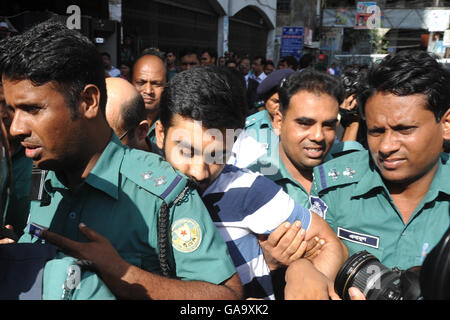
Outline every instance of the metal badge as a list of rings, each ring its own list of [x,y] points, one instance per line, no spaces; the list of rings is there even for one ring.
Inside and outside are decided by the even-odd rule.
[[[141,175],[143,179],[144,180],[148,180],[152,178],[152,171],[147,171],[149,172],[145,172],[141,174]]]
[[[332,177],[334,179],[332,180],[337,180],[337,179],[340,174],[334,167],[328,174],[328,176]]]
[[[158,186],[166,184],[165,176],[161,176],[163,177],[156,178],[155,181],[155,186]]]
[[[349,178],[353,178],[353,176],[356,172],[356,171],[351,169],[350,167],[346,167],[346,169],[343,173],[344,176],[348,176]]]

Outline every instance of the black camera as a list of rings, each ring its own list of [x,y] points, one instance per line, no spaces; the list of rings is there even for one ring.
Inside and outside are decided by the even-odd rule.
[[[344,73],[341,77],[341,80],[346,93],[346,97],[356,93],[361,83],[362,74],[355,70],[351,70],[353,71],[348,71]]]
[[[348,289],[351,287],[358,287],[368,300],[427,300],[431,299],[446,300],[450,299],[450,227],[440,241],[427,256],[422,266],[413,267],[406,270],[400,270],[396,268],[390,269],[380,263],[378,259],[367,251],[360,251],[351,256],[344,264],[338,272],[335,282],[335,291],[343,300],[350,300]]]

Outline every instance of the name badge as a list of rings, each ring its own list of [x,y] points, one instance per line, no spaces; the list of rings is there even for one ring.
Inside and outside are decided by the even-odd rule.
[[[379,249],[379,237],[369,235],[356,232],[339,227],[338,226],[337,234],[339,238],[344,239],[348,241],[364,245],[375,248]]]

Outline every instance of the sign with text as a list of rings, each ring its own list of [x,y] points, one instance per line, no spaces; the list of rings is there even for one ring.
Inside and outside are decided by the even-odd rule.
[[[282,27],[281,46],[281,50],[280,57],[290,56],[294,56],[299,60],[301,56],[302,52],[303,45],[304,27]]]

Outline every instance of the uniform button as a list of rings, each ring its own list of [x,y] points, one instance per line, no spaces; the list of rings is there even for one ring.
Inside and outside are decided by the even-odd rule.
[[[71,219],[75,219],[76,217],[76,212],[71,212],[70,211],[69,216]]]

